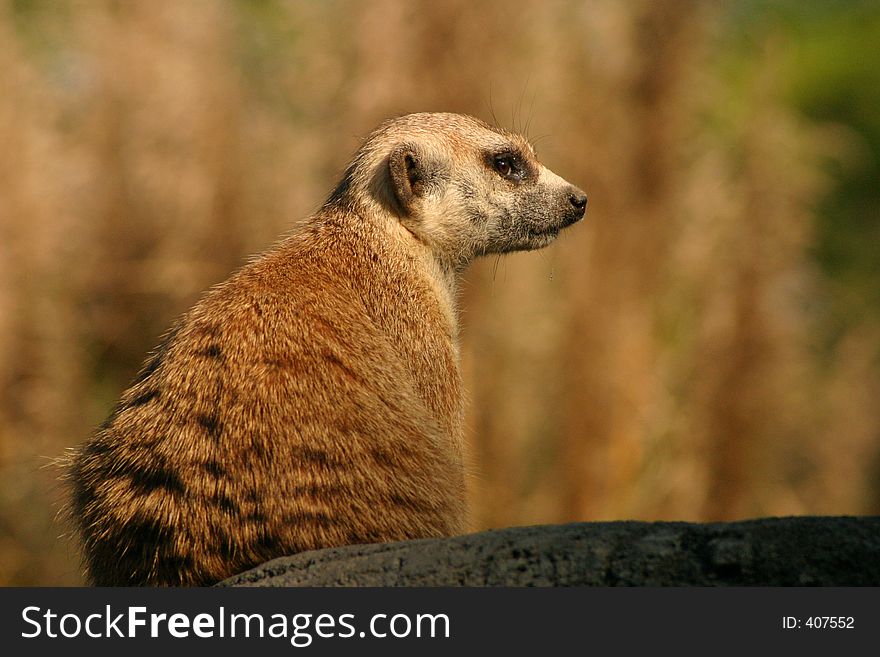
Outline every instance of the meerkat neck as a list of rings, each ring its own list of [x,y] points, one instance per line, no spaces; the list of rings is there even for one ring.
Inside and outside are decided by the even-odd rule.
[[[454,308],[462,273],[469,263],[469,259],[448,257],[442,253],[437,253],[435,249],[406,227],[400,218],[383,205],[371,198],[348,199],[343,213],[332,202],[323,208],[323,212],[332,216],[339,216],[347,222],[357,221],[359,232],[369,232],[381,239],[381,244],[391,244],[408,259],[417,261],[443,289],[441,296],[448,301],[449,308]]]

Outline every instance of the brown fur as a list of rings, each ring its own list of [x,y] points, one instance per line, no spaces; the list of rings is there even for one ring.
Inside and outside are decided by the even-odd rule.
[[[169,332],[102,427],[73,454],[68,473],[72,490],[70,512],[82,537],[88,577],[98,585],[200,585],[212,583],[275,557],[315,548],[456,534],[465,531],[462,401],[454,294],[457,274],[479,254],[541,247],[583,214],[584,195],[539,165],[524,139],[496,130],[472,118],[446,114],[418,114],[390,120],[368,138],[327,203],[306,225],[211,291]],[[516,150],[523,178],[501,176],[495,155]]]

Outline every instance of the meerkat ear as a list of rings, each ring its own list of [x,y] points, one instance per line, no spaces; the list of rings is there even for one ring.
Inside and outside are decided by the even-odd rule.
[[[389,157],[389,173],[396,198],[401,208],[406,214],[410,214],[414,208],[414,201],[419,197],[424,194],[426,178],[425,163],[421,155],[413,145],[402,143],[394,147]]]

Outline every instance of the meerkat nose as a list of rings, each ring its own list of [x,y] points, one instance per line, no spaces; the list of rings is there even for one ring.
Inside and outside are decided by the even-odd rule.
[[[569,200],[572,206],[582,215],[584,214],[588,199],[585,193],[581,190],[573,187],[569,195]]]

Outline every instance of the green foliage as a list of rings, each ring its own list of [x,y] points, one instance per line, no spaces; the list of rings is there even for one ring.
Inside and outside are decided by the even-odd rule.
[[[817,201],[813,256],[828,279],[833,296],[831,324],[841,327],[858,321],[866,315],[880,316],[880,146],[880,3],[873,1],[839,2],[786,2],[772,3],[738,3],[730,18],[740,46],[739,59],[741,64],[753,63],[746,44],[770,33],[779,41],[786,100],[812,122],[830,127],[840,142],[825,162],[826,173],[833,184],[825,196]]]
[[[793,101],[806,115],[815,120],[839,124],[847,128],[856,147],[850,156],[828,162],[828,170],[835,183],[834,190],[820,203],[817,218],[818,239],[815,254],[827,275],[849,292],[841,301],[845,306],[840,311],[859,314],[860,308],[880,315],[880,172],[880,57],[877,52],[880,41],[880,3],[840,5],[838,11],[831,15],[809,19],[803,27],[803,39],[791,67]]]

